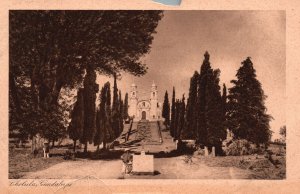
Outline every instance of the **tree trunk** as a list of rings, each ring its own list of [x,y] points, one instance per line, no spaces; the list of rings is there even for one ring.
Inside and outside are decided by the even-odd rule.
[[[36,136],[34,135],[33,134],[31,140],[32,138],[32,145],[31,150],[33,154],[34,150],[38,149],[37,148]]]
[[[12,73],[9,73],[9,80],[10,88],[9,86],[11,97],[12,95],[12,99],[16,108],[18,114],[20,114],[21,110],[20,102],[19,100],[17,88],[15,81],[15,80]]]
[[[55,140],[53,138],[52,143],[52,148],[54,148]]]
[[[74,145],[73,150],[75,154],[76,148],[76,141],[78,140],[72,140],[74,141]]]
[[[32,135],[31,142],[32,140],[31,149],[32,154],[33,153],[35,148],[35,145],[34,140],[35,140],[33,136]]]
[[[88,145],[87,140],[84,145],[84,153],[87,153],[87,145],[88,147],[87,143]]]
[[[103,142],[103,150],[106,150],[106,139],[104,139]]]
[[[107,141],[106,143],[107,139],[107,131],[106,126],[104,126],[103,135],[103,148],[101,149],[105,150],[106,149],[106,145]],[[104,123],[105,123],[105,122],[104,121]]]

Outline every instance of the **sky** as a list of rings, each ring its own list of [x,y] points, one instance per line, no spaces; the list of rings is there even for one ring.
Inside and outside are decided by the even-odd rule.
[[[181,98],[184,93],[187,98],[189,87],[191,77],[195,71],[199,71],[204,58],[205,51],[209,51],[211,65],[213,69],[221,69],[220,82],[221,86],[224,82],[229,89],[232,86],[229,80],[236,79],[235,75],[243,60],[250,56],[256,70],[257,78],[261,83],[265,94],[268,96],[265,102],[269,114],[274,118],[270,123],[271,129],[274,133],[272,139],[279,138],[279,128],[286,124],[285,112],[286,94],[285,84],[286,80],[285,67],[286,69],[285,16],[285,11],[164,11],[164,16],[158,25],[150,53],[140,59],[148,66],[148,73],[141,77],[135,77],[128,74],[123,74],[122,79],[118,81],[118,86],[121,90],[123,95],[130,90],[130,86],[133,82],[137,85],[141,98],[149,97],[151,85],[153,80],[158,87],[158,95],[161,102],[163,102],[164,92],[168,91],[170,101],[174,85],[177,98]],[[97,81],[101,87],[107,80],[113,83],[111,79],[104,76],[98,76]]]

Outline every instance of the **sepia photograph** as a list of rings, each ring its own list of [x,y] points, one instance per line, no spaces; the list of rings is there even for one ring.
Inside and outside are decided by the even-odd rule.
[[[286,12],[282,10],[254,11],[214,10],[9,10],[9,150],[8,179],[80,179],[88,176],[100,179],[239,179],[282,180],[286,179],[286,127]]]

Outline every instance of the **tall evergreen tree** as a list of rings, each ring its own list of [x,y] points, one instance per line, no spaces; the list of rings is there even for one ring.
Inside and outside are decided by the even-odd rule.
[[[84,81],[84,126],[83,135],[80,141],[84,144],[84,152],[87,152],[87,146],[88,142],[91,143],[93,142],[94,132],[95,134],[96,122],[96,107],[95,103],[96,99],[96,94],[98,91],[98,85],[94,82],[96,82],[96,74],[92,65],[87,68],[87,72]]]
[[[185,109],[186,111],[185,102],[185,97],[183,94],[182,98],[179,103],[179,118],[178,131],[177,135],[178,133],[178,139],[182,139],[182,134],[184,130],[185,122]]]
[[[113,98],[112,109],[113,113],[115,110],[116,112],[119,106],[119,102],[118,101],[119,99],[118,94],[117,79],[116,81],[117,77],[115,73],[114,75],[114,79],[113,92]]]
[[[94,145],[97,146],[97,150],[99,150],[99,146],[104,140],[105,135],[106,137],[106,130],[105,125],[106,119],[105,110],[107,90],[107,86],[106,85],[102,87],[99,97],[100,99],[99,109],[98,107],[96,118],[96,132],[94,138]]]
[[[165,123],[168,127],[169,126],[170,120],[170,105],[168,97],[168,92],[166,91],[165,93],[162,112],[162,117],[165,118]]]
[[[122,99],[121,90],[119,90],[119,130],[120,128],[118,136],[121,134],[124,128],[123,120],[124,116],[123,113],[124,103]]]
[[[119,136],[118,135],[121,129],[120,128],[120,117],[119,106],[120,104],[118,95],[118,91],[116,78],[116,74],[114,74],[114,78],[113,95],[112,112],[112,127],[114,131],[115,136]]]
[[[222,96],[223,112],[226,112],[227,96],[227,89],[225,84],[224,82],[223,87]]]
[[[195,139],[196,139],[197,135],[197,124],[198,110],[196,104],[197,106],[197,94],[198,86],[199,74],[196,70],[190,81],[189,96],[187,101],[186,114],[186,122],[183,135],[184,138]]]
[[[176,137],[174,136],[175,126],[175,115],[176,117],[175,112],[175,105],[176,107],[175,102],[175,87],[173,87],[172,100],[171,116],[171,120],[170,131],[172,137]]]
[[[178,130],[179,132],[180,120],[180,103],[179,99],[176,99],[175,104],[175,110],[174,125],[174,137],[177,141],[179,137]]]
[[[74,142],[74,147],[73,149],[75,153],[76,146],[76,142],[82,137],[84,125],[84,103],[83,90],[84,89],[80,88],[77,93],[77,100],[75,103],[73,110],[71,114],[71,121],[68,127],[68,130],[69,136]]]
[[[106,99],[105,110],[106,120],[105,124],[106,134],[105,138],[103,142],[103,148],[106,149],[106,144],[107,142],[111,142],[116,136],[112,127],[112,116],[111,99],[111,95],[110,84],[108,81],[106,84],[107,89],[106,92]]]
[[[228,126],[230,130],[234,133],[234,138],[239,138],[246,139],[254,143],[258,144],[263,143],[267,143],[271,136],[270,126],[269,124],[271,116],[267,114],[267,110],[264,103],[266,97],[263,91],[261,84],[256,77],[256,73],[251,60],[249,56],[247,59],[243,61],[241,66],[238,70],[236,76],[238,80],[232,80],[233,87],[229,89],[228,104]]]
[[[126,93],[125,96],[123,110],[123,118],[126,119],[128,118],[128,93]]]
[[[226,132],[224,126],[224,119],[222,99],[220,91],[219,80],[220,70],[216,69],[218,70],[209,70],[207,73],[207,83],[205,93],[206,104],[205,109],[205,115],[207,135],[207,143],[206,145],[210,147],[215,146],[216,148],[216,154],[218,155],[222,154],[222,142],[226,137]]]
[[[199,144],[205,145],[207,144],[207,140],[206,111],[206,91],[207,87],[208,72],[213,70],[212,69],[209,60],[209,53],[206,51],[204,55],[204,60],[201,66],[199,78],[198,83],[198,93],[197,104],[198,108],[197,131],[198,132],[197,139]]]
[[[224,124],[223,123],[224,127],[224,130],[227,130],[227,122],[226,118],[227,108],[227,89],[225,83],[223,85],[222,99],[222,103],[223,119],[224,120],[223,122]]]
[[[100,145],[103,141],[103,149],[106,149],[106,146],[108,142],[109,142],[115,137],[114,132],[112,129],[111,109],[111,100],[110,87],[110,83],[106,82],[103,87],[100,94],[100,101],[99,108],[97,114],[97,131],[94,140],[95,145]]]

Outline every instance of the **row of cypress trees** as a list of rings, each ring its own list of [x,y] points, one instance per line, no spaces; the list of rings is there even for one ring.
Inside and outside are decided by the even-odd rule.
[[[246,139],[256,144],[267,143],[271,137],[271,133],[269,123],[272,117],[266,113],[267,110],[264,104],[265,96],[260,83],[256,77],[256,73],[251,60],[248,56],[236,73],[237,79],[230,82],[234,85],[229,90],[229,94],[227,97],[227,89],[224,83],[221,95],[220,78],[220,69],[212,69],[209,59],[210,57],[209,52],[205,52],[203,62],[200,69],[200,74],[196,70],[190,80],[190,85],[188,97],[186,106],[184,96],[180,99],[176,99],[174,86],[173,89],[171,113],[169,112],[170,106],[168,108],[168,97],[166,92],[163,108],[163,115],[170,127],[171,136],[178,140],[183,139],[195,139],[200,146],[216,147],[216,152],[220,154],[221,152],[222,141],[226,138],[226,128],[233,132],[236,139]],[[170,122],[168,116],[172,115]]]
[[[102,88],[99,97],[100,103],[96,110],[96,94],[98,91],[98,85],[94,82],[96,82],[96,75],[92,70],[90,73],[88,70],[84,82],[84,88],[79,88],[77,95],[77,100],[75,103],[71,116],[71,121],[68,128],[69,136],[74,142],[74,151],[75,151],[77,139],[81,143],[85,145],[84,152],[87,152],[87,144],[92,142],[96,146],[98,151],[100,146],[103,142],[103,149],[106,149],[107,143],[112,141],[119,136],[122,132],[124,127],[123,123],[123,119],[126,119],[128,116],[128,94],[126,93],[124,101],[122,99],[121,91],[117,87],[116,75],[114,75],[113,98],[111,103],[111,87],[109,82],[106,82]]]

